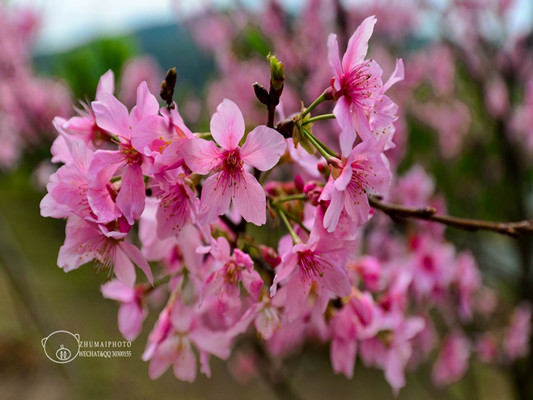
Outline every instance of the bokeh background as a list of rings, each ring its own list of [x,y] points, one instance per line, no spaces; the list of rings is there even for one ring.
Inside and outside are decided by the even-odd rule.
[[[0,399],[213,399],[277,399],[275,391],[257,372],[247,370],[245,350],[238,349],[228,363],[213,359],[213,379],[200,376],[193,385],[177,381],[169,370],[160,380],[151,381],[141,357],[154,316],[147,320],[142,335],[132,344],[132,358],[79,358],[70,364],[56,365],[44,357],[40,340],[59,328],[80,334],[83,340],[122,340],[116,324],[117,304],[102,298],[99,287],[108,277],[87,266],[65,275],[56,265],[57,252],[64,239],[64,222],[40,217],[39,206],[47,176],[53,171],[49,149],[54,136],[51,119],[54,115],[71,116],[76,99],[93,99],[99,77],[110,68],[115,72],[119,98],[131,105],[137,83],[145,79],[155,94],[167,68],[178,67],[178,83],[176,96],[182,115],[193,131],[205,132],[210,112],[228,89],[223,79],[237,79],[222,52],[232,51],[243,62],[249,62],[248,89],[253,100],[252,79],[268,81],[267,53],[288,51],[271,46],[307,38],[293,29],[307,8],[304,1],[286,1],[275,11],[265,2],[141,0],[118,1],[16,0],[0,5],[0,46],[5,49],[0,70],[0,154],[4,155],[0,176]],[[527,86],[533,75],[531,26],[533,7],[530,1],[387,1],[314,2],[342,16],[332,5],[345,8],[347,17],[337,25],[351,34],[365,15],[378,14],[377,32],[371,42],[371,52],[377,59],[403,57],[406,62],[406,82],[395,89],[395,101],[407,110],[402,118],[401,146],[395,161],[401,173],[418,163],[433,175],[450,214],[505,221],[533,217],[533,137],[526,121],[533,112]],[[484,274],[484,280],[512,304],[533,297],[531,237],[516,240],[487,233],[474,234],[451,229],[447,236],[457,247],[472,249]],[[284,368],[295,391],[304,399],[386,399],[394,397],[381,372],[357,365],[353,381],[332,373],[326,346],[308,346],[302,354],[287,358]],[[431,386],[429,366],[408,375],[408,382],[398,399],[516,399],[518,380],[532,380],[529,357],[517,367],[485,365],[475,361],[463,380],[443,390]],[[6,105],[8,95],[25,105],[18,116],[30,126],[20,127]],[[265,26],[264,20],[276,11],[286,16],[286,27]],[[312,57],[315,46],[323,55],[326,43],[312,39],[299,57]],[[468,20],[461,14],[476,11],[476,25],[453,29]],[[9,50],[21,60],[13,73],[9,68]],[[305,102],[311,101],[314,87],[306,87]],[[19,31],[8,31],[7,24],[17,20]],[[328,77],[316,84],[320,93],[328,83]],[[269,33],[284,37],[270,40]]]

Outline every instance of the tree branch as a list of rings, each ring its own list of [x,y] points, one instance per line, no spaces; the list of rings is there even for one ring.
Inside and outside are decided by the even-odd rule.
[[[408,207],[393,203],[384,202],[373,196],[369,196],[369,202],[372,207],[382,211],[391,217],[410,218],[420,219],[439,223],[461,229],[473,231],[490,231],[514,237],[518,237],[523,233],[533,234],[533,220],[526,220],[515,222],[497,222],[456,217],[437,213],[433,207],[422,207],[420,208]]]

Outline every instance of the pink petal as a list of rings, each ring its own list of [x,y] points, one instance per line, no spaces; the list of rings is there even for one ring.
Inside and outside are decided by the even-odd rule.
[[[359,225],[366,223],[368,221],[370,208],[366,194],[359,192],[345,191],[345,208],[347,213],[351,219]]]
[[[145,315],[142,310],[137,303],[125,303],[120,306],[118,314],[118,326],[121,333],[125,339],[131,341],[135,339],[139,334],[142,328],[142,323],[144,319]]]
[[[137,164],[133,164],[126,167],[121,180],[121,187],[116,199],[116,204],[130,225],[133,225],[140,217],[144,209],[145,197],[145,186],[141,166]]]
[[[273,281],[272,285],[270,289],[270,296],[272,297],[276,294],[277,288],[278,283],[282,281],[290,275],[297,265],[298,259],[298,254],[290,253],[283,256],[281,265],[276,269],[276,274]]]
[[[259,226],[264,224],[266,221],[266,197],[263,188],[259,183],[256,178],[247,172],[244,171],[240,174],[235,174],[236,182],[233,203],[235,207],[245,220]]]
[[[89,189],[87,195],[89,204],[94,213],[100,221],[105,222],[111,221],[119,217],[120,213],[115,204],[107,188],[109,181],[123,160],[123,156],[117,151],[97,150],[93,156],[88,171]]]
[[[284,137],[273,129],[261,125],[257,127],[249,133],[245,142],[241,150],[241,158],[245,163],[262,171],[268,170],[274,167],[285,152],[287,146]]]
[[[230,354],[231,339],[223,332],[214,332],[205,328],[200,327],[193,330],[190,335],[191,340],[195,343],[198,348],[216,356],[222,359],[227,359]]]
[[[119,247],[127,256],[131,260],[144,272],[150,284],[153,284],[153,277],[151,269],[149,265],[139,249],[132,244],[128,242],[123,241],[119,243]],[[119,251],[116,252],[119,253]]]
[[[219,156],[221,152],[214,142],[201,139],[192,139],[183,144],[181,151],[186,164],[191,170],[199,174],[205,175],[206,174],[213,170],[219,161]]]
[[[331,69],[334,74],[335,80],[335,89],[340,91],[340,84],[339,79],[343,73],[340,58],[338,45],[337,36],[336,34],[330,34],[328,37],[327,48],[328,46],[328,58],[329,64]]]
[[[356,344],[355,340],[349,342],[341,340],[333,340],[331,344],[330,353],[330,357],[333,369],[337,373],[343,373],[347,378],[351,379],[353,376],[356,354]]]
[[[135,290],[131,287],[118,280],[113,280],[106,283],[101,286],[101,291],[104,297],[110,299],[119,301],[124,303],[128,302],[132,302],[135,298]]]
[[[134,266],[124,251],[120,250],[122,246],[119,245],[116,249],[114,257],[114,265],[113,270],[117,278],[121,281],[132,288],[135,283],[136,275]]]
[[[68,272],[92,260],[95,256],[95,252],[84,248],[87,242],[91,242],[96,240],[102,236],[101,232],[92,224],[76,216],[70,216],[67,221],[65,232],[65,243],[60,247],[57,262],[58,266]]]
[[[218,144],[225,149],[230,150],[236,148],[244,134],[245,128],[244,119],[241,111],[235,103],[228,99],[224,99],[219,105],[211,120],[210,125],[211,134]]]
[[[250,324],[255,318],[260,306],[263,305],[260,303],[255,303],[245,311],[239,321],[235,324],[226,332],[229,337],[234,337],[245,332],[248,328]]]
[[[204,183],[202,190],[199,216],[205,223],[209,223],[215,220],[218,215],[221,215],[228,211],[233,193],[233,179],[224,172],[220,172],[209,177]]]
[[[400,355],[396,350],[398,349],[390,349],[384,366],[385,368],[385,377],[386,379],[393,389],[394,394],[397,395],[399,391],[405,384],[405,375],[404,371],[406,360],[402,360]]]
[[[345,271],[339,266],[333,266],[333,268],[324,270],[323,278],[325,285],[331,292],[339,297],[343,297],[348,296],[351,292],[351,286],[350,281]]]
[[[345,73],[350,71],[359,64],[363,62],[368,50],[368,42],[373,32],[373,28],[377,20],[374,15],[366,18],[356,30],[349,40],[347,48],[342,60],[342,66]]]
[[[152,379],[156,379],[160,377],[168,368],[172,364],[171,349],[166,352],[162,352],[162,347],[164,343],[156,350],[156,352],[150,361],[148,372],[149,377]]]
[[[332,188],[330,196],[331,201],[328,207],[324,216],[323,225],[326,230],[330,233],[334,231],[337,226],[341,213],[344,207],[344,195],[336,190]]]
[[[184,346],[178,350],[179,354],[174,361],[173,368],[174,374],[178,379],[183,380],[189,382],[194,382],[196,375],[196,358],[190,346]]]
[[[83,135],[83,139],[86,141],[90,140],[92,135],[95,122],[93,118],[87,117],[76,117],[76,116],[69,119],[62,127],[70,132],[72,132]]]
[[[110,69],[104,73],[100,78],[97,87],[95,99],[98,101],[101,99],[101,94],[104,93],[114,94],[114,72]]]
[[[391,75],[388,81],[383,85],[382,89],[382,93],[384,93],[392,86],[396,83],[400,81],[404,80],[405,75],[404,71],[404,67],[403,60],[401,59],[397,59],[396,62],[395,69]]]
[[[345,190],[347,186],[351,180],[353,172],[351,165],[351,162],[354,158],[350,156],[347,161],[346,164],[342,170],[341,173],[334,183],[337,190],[341,191]]]
[[[166,133],[163,119],[157,115],[148,115],[136,124],[133,127],[132,132],[131,143],[134,148],[141,153],[145,154],[145,148],[151,146],[154,141],[165,139]]]
[[[351,106],[347,99],[342,95],[337,102],[333,110],[333,114],[334,114],[338,123],[342,130],[339,139],[342,155],[346,157],[351,153],[353,143],[356,137],[356,133],[353,121],[351,114]]]
[[[193,322],[193,314],[191,310],[186,307],[180,302],[176,302],[173,307],[171,311],[170,318],[172,325],[177,332],[181,333],[185,333],[189,331]]]
[[[100,101],[95,101],[91,103],[92,108],[95,114],[97,126],[115,135],[130,139],[130,127],[129,114],[127,108],[117,99],[111,94],[106,92],[102,92]]]
[[[151,94],[145,81],[144,81],[137,87],[137,93],[136,106],[132,109],[132,113],[137,121],[141,121],[144,117],[157,115],[159,111],[159,105],[157,100],[153,94]]]
[[[375,140],[375,138],[371,131],[368,118],[362,108],[358,107],[353,107],[353,124],[355,127],[355,129],[363,141],[370,140]],[[352,146],[353,140],[350,146]]]
[[[216,256],[218,260],[224,263],[228,261],[230,257],[231,253],[231,250],[230,245],[228,241],[224,236],[221,236],[216,239],[217,246],[216,244],[216,249],[218,254]]]

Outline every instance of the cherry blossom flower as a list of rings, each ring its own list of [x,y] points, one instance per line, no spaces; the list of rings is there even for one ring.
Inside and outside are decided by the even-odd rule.
[[[336,34],[331,34],[328,39],[328,59],[333,75],[332,84],[337,102],[333,111],[342,130],[340,138],[341,150],[343,154],[349,154],[356,137],[356,131],[365,141],[372,136],[368,116],[369,110],[373,108],[379,98],[383,84],[381,79],[382,71],[378,64],[373,60],[364,60],[368,49],[368,42],[372,34],[376,18],[372,16],[365,19],[350,38],[347,49],[341,61],[339,53],[337,38]]]
[[[432,377],[435,384],[440,385],[450,384],[459,380],[465,373],[468,367],[468,361],[470,354],[470,343],[460,332],[454,332],[446,339],[438,359],[432,371]]]
[[[390,184],[391,175],[388,162],[382,152],[385,140],[378,141],[370,140],[358,144],[343,163],[342,169],[335,180],[332,175],[324,188],[320,200],[331,201],[324,216],[324,226],[329,232],[333,232],[337,226],[341,211],[345,210],[352,221],[358,225],[365,223],[369,218],[370,207],[367,196],[369,194],[385,194]]]
[[[127,232],[113,231],[107,232],[99,225],[94,224],[73,215],[67,219],[65,243],[60,247],[57,264],[66,272],[71,271],[92,260],[102,267],[111,269],[119,280],[130,286],[135,283],[135,269],[133,263],[143,270],[149,281],[154,282],[150,267],[142,255],[139,249],[132,244],[123,240]]]
[[[200,218],[207,222],[212,222],[217,215],[221,215],[228,211],[231,201],[246,221],[262,226],[266,221],[266,199],[263,188],[251,174],[244,169],[245,165],[264,171],[272,168],[277,162],[286,149],[286,142],[279,133],[265,126],[259,126],[249,133],[244,144],[239,147],[239,141],[243,138],[245,128],[243,116],[236,104],[226,98],[218,107],[211,120],[211,134],[215,140],[223,149],[218,148],[215,143],[201,139],[192,139],[184,145],[183,155],[188,167],[200,174],[206,174],[213,170],[217,172],[206,180],[203,186],[200,209]]]
[[[147,315],[147,311],[143,306],[142,302],[145,289],[144,285],[133,288],[118,280],[113,280],[102,285],[101,290],[104,297],[110,299],[119,301],[121,303],[118,314],[118,326],[121,333],[126,340],[132,341],[138,336],[142,328],[142,324]]]
[[[159,106],[154,96],[148,92],[146,83],[142,83],[137,89],[137,104],[129,114],[127,108],[112,95],[106,92],[102,93],[101,100],[91,103],[93,108],[98,126],[108,132],[117,136],[120,142],[118,150],[99,150],[95,152],[89,167],[89,186],[88,197],[91,207],[101,221],[106,222],[111,221],[123,215],[131,226],[140,216],[144,208],[144,197],[145,187],[142,170],[143,158],[141,153],[144,149],[145,137],[153,137],[160,131],[162,126],[161,117],[158,116]],[[121,185],[115,200],[109,189],[109,182],[117,170],[122,174]]]
[[[347,255],[346,246],[347,242],[340,241],[329,237],[320,237],[315,235],[310,237],[306,243],[295,244],[292,248],[280,249],[282,261],[276,272],[270,291],[272,297],[276,294],[278,283],[284,283],[288,286],[285,308],[286,314],[290,321],[295,318],[305,310],[308,298],[313,293],[316,297],[316,301],[319,308],[324,309],[330,297],[343,297],[349,295],[351,291],[349,279],[345,268]]]
[[[203,373],[210,377],[210,370],[208,362],[209,353],[223,359],[229,358],[230,352],[230,338],[222,332],[213,331],[203,326],[200,320],[193,311],[185,306],[178,299],[169,309],[168,305],[163,311],[162,315],[150,337],[148,346],[143,356],[144,361],[150,360],[149,375],[151,379],[156,379],[160,376],[172,365],[175,376],[179,379],[192,382],[196,379],[196,357],[193,351],[193,346],[197,348],[200,353],[200,361]]]

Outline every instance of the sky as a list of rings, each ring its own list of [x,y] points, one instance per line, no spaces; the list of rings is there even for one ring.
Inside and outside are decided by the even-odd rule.
[[[9,3],[14,5],[29,6],[41,12],[42,21],[38,41],[36,45],[37,51],[43,53],[65,50],[98,36],[109,34],[119,34],[157,23],[168,23],[176,21],[176,12],[173,4],[175,0],[13,0]],[[184,14],[192,12],[202,1],[180,1],[184,6]]]
[[[39,11],[42,19],[38,42],[36,44],[36,53],[51,53],[68,49],[97,37],[113,34],[120,34],[135,30],[141,27],[165,23],[171,23],[181,18],[185,18],[203,9],[206,4],[216,3],[220,6],[233,4],[236,0],[7,0],[10,5],[28,6]],[[533,0],[517,0],[517,6],[509,24],[519,31],[522,26],[530,24],[533,13]],[[289,8],[297,7],[304,0],[283,0]],[[242,4],[254,7],[261,3],[259,0],[238,0]],[[344,0],[348,3],[365,2],[369,0]],[[449,0],[432,0],[437,4],[441,3],[446,4]]]

